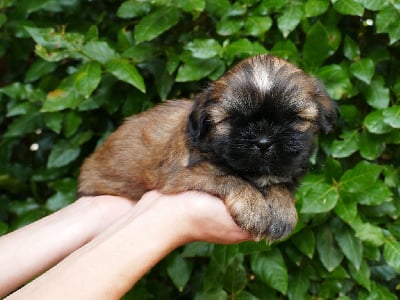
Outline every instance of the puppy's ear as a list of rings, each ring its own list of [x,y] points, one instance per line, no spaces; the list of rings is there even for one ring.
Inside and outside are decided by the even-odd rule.
[[[322,84],[318,82],[318,85],[316,91],[315,98],[319,113],[318,119],[318,123],[319,127],[322,132],[327,133],[331,131],[335,125],[337,118],[338,112],[338,108],[336,103],[331,100]]]
[[[193,141],[198,141],[208,132],[210,125],[207,112],[207,105],[209,101],[209,92],[210,91],[206,90],[196,96],[192,110],[189,116],[188,127],[189,135]]]

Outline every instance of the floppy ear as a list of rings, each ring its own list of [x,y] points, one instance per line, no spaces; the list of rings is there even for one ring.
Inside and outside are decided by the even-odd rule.
[[[318,85],[316,91],[316,103],[318,107],[319,114],[318,119],[318,123],[319,127],[322,132],[326,133],[330,132],[333,128],[336,122],[338,113],[338,107],[336,102],[332,101],[328,95],[322,83],[318,82]]]
[[[191,113],[190,113],[188,121],[188,132],[190,137],[192,141],[197,142],[208,132],[210,125],[207,112],[207,106],[209,102],[209,97],[210,91],[206,90],[196,96],[194,102]]]

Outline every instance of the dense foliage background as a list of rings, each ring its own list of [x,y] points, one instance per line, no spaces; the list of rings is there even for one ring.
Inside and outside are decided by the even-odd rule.
[[[297,205],[300,216],[299,224],[290,238],[274,245],[251,242],[229,246],[194,243],[175,251],[146,276],[126,297],[140,299],[297,299],[398,299],[400,288],[400,203],[399,199],[400,131],[400,0],[243,0],[239,1],[217,0],[133,0],[123,1],[101,0],[0,0],[0,235],[63,207],[75,199],[76,179],[81,161],[127,116],[142,111],[167,98],[190,97],[210,80],[217,79],[231,64],[251,55],[268,52],[289,60],[323,80],[331,96],[339,105],[341,115],[335,133],[319,138],[319,147],[311,162],[311,169],[297,194]]]

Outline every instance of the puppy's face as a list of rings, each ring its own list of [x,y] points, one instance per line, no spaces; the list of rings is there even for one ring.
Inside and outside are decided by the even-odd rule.
[[[278,179],[300,175],[305,171],[313,148],[314,136],[319,130],[326,132],[331,129],[336,118],[336,108],[327,95],[322,86],[316,79],[307,75],[301,70],[285,61],[269,55],[261,55],[243,61],[236,66],[197,97],[195,106],[189,121],[190,134],[193,142],[203,151],[212,152],[215,156],[215,161],[244,176],[251,177],[270,176]]]

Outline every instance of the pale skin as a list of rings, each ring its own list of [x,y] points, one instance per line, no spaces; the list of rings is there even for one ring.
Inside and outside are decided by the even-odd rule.
[[[154,191],[145,194],[137,203],[119,197],[109,196],[87,197],[81,198],[69,206],[51,215],[7,235],[0,237],[0,299],[15,290],[7,299],[119,299],[148,271],[175,248],[194,241],[204,241],[223,244],[237,243],[251,239],[251,235],[243,231],[234,223],[223,202],[219,199],[204,193],[194,192],[187,192],[176,195],[164,195]],[[36,276],[38,277],[18,290],[18,288]]]

